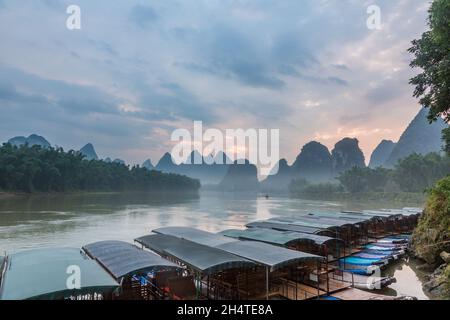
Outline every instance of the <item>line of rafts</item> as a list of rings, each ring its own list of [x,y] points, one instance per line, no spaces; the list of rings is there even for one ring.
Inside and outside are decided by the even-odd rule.
[[[357,288],[375,290],[391,284],[394,279],[378,276],[368,277],[404,254],[408,244],[408,235],[417,224],[422,208],[405,208],[400,210],[390,210],[351,212],[319,212],[300,214],[291,219],[279,218],[249,223],[246,230],[227,230],[217,234],[185,227],[171,227],[156,229],[149,235],[135,239],[136,245],[118,241],[104,241],[85,245],[82,249],[66,248],[40,249],[20,252],[1,258],[0,299],[73,299],[77,300],[118,299],[142,299],[146,300],[165,299],[185,300],[198,299],[237,299],[242,300],[265,299],[329,299],[345,290],[353,290],[354,298],[358,298]],[[366,299],[381,298],[376,294],[365,294]]]

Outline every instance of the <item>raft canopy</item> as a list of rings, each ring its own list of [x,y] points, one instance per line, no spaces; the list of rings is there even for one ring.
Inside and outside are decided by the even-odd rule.
[[[361,214],[358,214],[354,213],[354,214],[339,212],[326,212],[321,211],[317,212],[311,212],[306,215],[306,216],[311,217],[317,217],[317,218],[330,220],[337,221],[346,221],[349,223],[357,224],[369,222],[372,218]]]
[[[265,221],[268,221],[266,222],[283,223],[293,225],[316,228],[321,229],[325,229],[332,228],[333,226],[324,222],[321,223],[318,219],[314,220],[311,219],[311,220],[304,218],[291,219],[287,218],[272,218]]]
[[[253,241],[236,241],[217,246],[217,248],[221,249],[239,256],[244,257],[266,267],[270,268],[270,271],[274,271],[283,267],[299,264],[299,263],[309,261],[315,261],[319,262],[324,260],[324,258],[320,256],[298,251],[288,249],[275,246],[265,243]]]
[[[309,227],[290,224],[278,222],[258,221],[250,223],[246,225],[246,227],[251,228],[257,228],[272,229],[282,231],[290,231],[303,233],[314,234],[318,234],[324,231],[323,229],[319,228]]]
[[[355,227],[357,223],[355,222],[351,222],[344,220],[311,216],[303,215],[302,217],[301,215],[294,218],[276,218],[268,219],[267,222],[284,223],[295,225],[325,229],[330,229],[346,227],[346,226]]]
[[[212,247],[231,242],[237,241],[234,239],[205,231],[197,229],[186,227],[165,227],[152,230],[153,233],[168,235],[194,242]]]
[[[256,267],[255,263],[249,260],[229,253],[219,249],[200,244],[194,242],[168,235],[158,234],[151,234],[134,240],[149,249],[161,255],[166,256],[179,261],[184,264],[203,274],[212,274],[224,271],[230,269],[238,269]]]
[[[111,274],[117,279],[120,279],[126,276],[131,276],[140,273],[146,273],[158,268],[180,268],[175,264],[170,262],[151,252],[142,250],[135,246],[129,243],[121,241],[102,241],[83,246],[83,249],[91,258],[96,260]]]
[[[328,244],[334,242],[343,242],[341,239],[334,238],[312,234],[302,233],[290,231],[278,231],[273,229],[251,228],[244,230],[240,230],[234,229],[226,230],[220,233],[221,234],[228,237],[246,240],[250,240],[259,241],[271,244],[283,246],[287,246],[291,243],[300,242],[309,242],[319,246]]]
[[[0,292],[0,300],[12,300],[43,299],[47,300],[62,299],[87,294],[99,293],[103,294],[112,292],[120,286],[114,279],[93,260],[87,258],[79,249],[73,248],[52,248],[46,249],[30,250],[8,255],[7,263],[1,285]],[[70,277],[76,276],[77,268],[80,272],[80,289],[72,289],[68,287]]]
[[[167,235],[194,242],[225,251],[232,254],[252,261],[258,264],[270,268],[271,271],[291,264],[295,264],[307,260],[313,260],[322,261],[323,257],[298,251],[282,248],[265,243],[253,241],[242,241],[216,234],[196,229],[184,227],[174,227],[170,228],[162,228],[153,230],[153,232]]]

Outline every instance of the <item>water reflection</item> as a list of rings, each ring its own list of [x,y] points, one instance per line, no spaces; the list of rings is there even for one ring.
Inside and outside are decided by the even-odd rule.
[[[418,269],[421,262],[417,260],[413,259],[404,259],[395,263],[390,266],[385,270],[384,275],[396,277],[397,282],[393,284],[388,288],[383,289],[383,294],[394,296],[408,295],[413,296],[421,300],[428,300],[429,298],[424,292],[422,288],[422,283],[424,280],[425,274]]]
[[[281,196],[268,198],[252,193],[223,193],[210,191],[190,194],[165,193],[159,194],[137,193],[104,193],[13,197],[0,200],[0,250],[9,252],[27,248],[58,245],[71,246],[80,246],[93,241],[112,239],[130,241],[159,227],[172,225],[179,226],[189,226],[215,232],[230,228],[242,228],[250,221],[272,218],[276,216],[293,217],[301,212],[349,209],[353,210],[369,208],[379,208],[386,207],[395,208],[407,204],[382,204],[361,203],[300,200]]]

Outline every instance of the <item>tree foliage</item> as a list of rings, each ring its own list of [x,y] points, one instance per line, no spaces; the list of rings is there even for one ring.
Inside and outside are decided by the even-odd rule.
[[[355,167],[350,170],[344,172],[340,174],[337,178],[338,180],[345,189],[346,190],[351,193],[368,192],[383,192],[386,185],[390,177],[391,171],[387,169],[380,167],[374,169],[368,168],[361,168]]]
[[[395,182],[400,188],[402,191],[409,192],[422,192],[431,187],[440,179],[450,174],[450,158],[445,156],[443,157],[436,153],[431,153],[426,155],[413,154],[400,161],[396,166],[393,174],[393,178]]]
[[[436,121],[439,117],[443,117],[448,123],[450,120],[450,0],[434,0],[429,11],[428,23],[430,30],[424,33],[421,38],[412,41],[412,46],[408,51],[415,56],[410,65],[412,68],[421,68],[422,72],[411,79],[409,83],[415,86],[414,97],[419,98],[420,104],[430,108],[428,117],[431,122]],[[444,149],[450,155],[450,127],[443,130]]]
[[[417,255],[431,264],[439,259],[439,254],[443,251],[450,251],[450,178],[448,177],[439,181],[434,188],[430,190],[426,205],[424,214],[413,234],[413,247]]]
[[[20,147],[4,144],[0,149],[0,190],[18,192],[56,192],[79,191],[149,191],[172,190],[196,190],[201,186],[198,181],[184,176],[172,174],[165,174],[160,172],[147,170],[138,166],[129,167],[118,163],[108,163],[96,160],[87,161],[82,154],[73,150],[66,152],[61,148],[42,148],[38,146],[31,147],[24,145]]]
[[[421,38],[412,42],[412,46],[408,51],[414,55],[414,58],[410,65],[414,68],[421,68],[422,72],[410,80],[411,84],[415,85],[414,97],[419,98],[421,104],[430,108],[429,115],[429,120],[434,121],[441,116],[450,121],[450,21],[450,0],[434,0],[430,8],[429,13],[428,23],[430,30],[424,33]]]
[[[291,194],[299,195],[303,195],[323,197],[337,193],[341,193],[344,191],[342,186],[336,183],[324,183],[314,184],[304,179],[300,178],[301,179],[293,179],[289,186],[289,190]]]
[[[297,180],[293,180],[290,186],[290,191],[295,194],[321,193],[318,190],[322,190],[324,194],[340,192],[345,192],[353,194],[360,193],[387,193],[391,192],[422,193],[433,186],[436,182],[450,174],[450,157],[446,156],[442,156],[436,153],[432,153],[425,155],[413,154],[399,161],[393,169],[389,169],[381,167],[375,168],[361,167],[355,167],[342,173],[336,178],[339,184],[331,184],[327,185],[319,184],[315,185],[301,179]]]

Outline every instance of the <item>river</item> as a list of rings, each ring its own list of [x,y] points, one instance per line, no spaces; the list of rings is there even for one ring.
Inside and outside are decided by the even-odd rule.
[[[351,210],[393,208],[400,208],[406,206],[417,206],[417,204],[371,202],[367,203],[357,202],[312,201],[279,196],[267,198],[251,194],[239,194],[207,192],[191,195],[171,194],[107,193],[23,196],[0,199],[0,253],[10,253],[25,249],[58,246],[80,247],[91,242],[106,240],[121,240],[132,242],[135,238],[150,233],[152,229],[165,226],[187,226],[215,232],[231,228],[243,228],[245,224],[252,221],[280,216],[285,217],[293,217],[300,212],[333,210],[338,211],[344,209]],[[384,292],[390,295],[411,295],[423,299],[427,299],[421,288],[422,275],[418,272],[413,262],[399,262],[385,271],[399,280]]]

